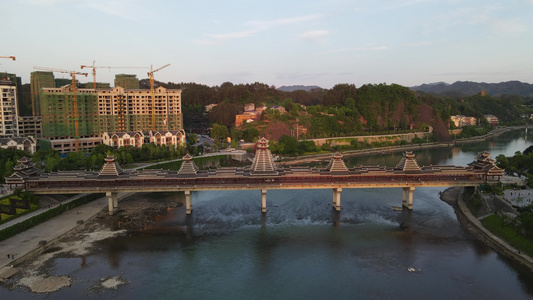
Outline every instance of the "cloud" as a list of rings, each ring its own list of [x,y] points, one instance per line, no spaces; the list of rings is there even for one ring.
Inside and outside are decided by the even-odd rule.
[[[208,39],[204,39],[198,40],[193,41],[195,44],[203,46],[211,46],[220,44],[228,40],[236,39],[245,38],[252,35],[256,33],[257,32],[251,31],[243,31],[241,32],[237,32],[221,34],[207,34],[205,35],[209,38]]]
[[[57,3],[64,2],[66,2],[66,0],[30,0],[26,2],[32,5],[53,5]],[[23,1],[18,1],[21,2],[25,2]]]
[[[127,0],[92,0],[90,1],[83,2],[85,6],[89,8],[100,12],[132,21],[142,23],[148,18],[153,18],[153,15],[145,8],[143,8],[143,4],[139,1]]]
[[[431,41],[422,41],[420,42],[415,42],[402,45],[404,47],[415,47],[428,46],[433,44],[433,42]]]
[[[247,37],[255,33],[254,31],[244,31],[242,32],[238,32],[222,34],[208,34],[208,36],[214,39],[219,40],[235,39]]]
[[[519,35],[528,31],[528,27],[523,22],[520,18],[502,18],[503,12],[509,8],[503,6],[494,4],[496,5],[488,5],[480,7],[461,7],[450,12],[444,13],[435,18],[439,24],[439,29],[444,30],[465,26],[477,26],[483,29],[491,31],[494,33],[508,35],[508,34]],[[533,0],[529,0],[532,4]]]
[[[361,47],[345,48],[337,49],[320,53],[321,54],[331,54],[340,53],[351,52],[370,51],[380,51],[387,50],[390,48],[386,46],[381,45],[383,46],[365,46]]]
[[[505,20],[495,20],[490,23],[490,27],[497,33],[515,35],[519,35],[528,31],[528,28],[515,19],[509,19]]]
[[[324,37],[330,34],[329,31],[325,30],[318,30],[316,31],[309,31],[300,35],[300,37],[301,39],[310,40],[317,43],[323,43],[324,41]]]
[[[195,44],[207,46],[220,44],[222,42],[227,40],[244,38],[249,37],[263,31],[266,31],[276,27],[293,24],[305,22],[321,18],[321,14],[313,14],[305,16],[289,18],[272,20],[264,21],[254,21],[246,22],[244,26],[248,28],[248,29],[241,31],[228,33],[212,34],[205,34],[210,39],[197,40],[193,42],[197,43]],[[316,39],[318,38],[317,34],[324,31],[317,31],[314,38]],[[306,38],[313,38],[310,36]]]
[[[311,15],[289,18],[273,20],[263,21],[252,21],[245,23],[249,26],[250,26],[264,30],[266,30],[277,26],[293,24],[305,22],[318,19],[322,17],[322,15],[320,14],[311,14]]]

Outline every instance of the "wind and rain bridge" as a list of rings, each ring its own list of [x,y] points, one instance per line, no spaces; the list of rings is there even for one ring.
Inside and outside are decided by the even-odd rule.
[[[467,166],[441,165],[419,166],[412,152],[405,152],[403,158],[395,167],[373,166],[347,167],[339,153],[334,154],[326,168],[294,167],[277,167],[265,139],[259,140],[252,165],[249,167],[200,170],[188,154],[184,158],[181,168],[177,171],[167,170],[124,170],[114,161],[114,157],[108,156],[104,165],[99,172],[81,171],[66,171],[43,173],[27,158],[20,159],[14,173],[6,179],[6,183],[13,187],[19,187],[36,194],[60,194],[107,193],[109,214],[112,215],[118,208],[117,194],[121,192],[158,192],[181,191],[185,193],[186,214],[192,213],[192,192],[199,191],[228,190],[259,190],[261,194],[261,211],[266,214],[267,207],[266,202],[267,191],[277,189],[333,189],[333,207],[339,212],[341,208],[341,193],[343,189],[356,188],[402,188],[402,206],[408,209],[413,209],[413,192],[419,187],[460,186],[476,187],[481,184],[498,182],[504,171],[498,168],[488,152],[480,152],[473,162]]]

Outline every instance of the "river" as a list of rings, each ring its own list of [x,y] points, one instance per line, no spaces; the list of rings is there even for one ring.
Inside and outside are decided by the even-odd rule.
[[[426,299],[533,299],[533,275],[516,264],[499,255],[476,239],[461,227],[451,207],[439,199],[439,192],[446,188],[416,188],[412,212],[392,210],[392,205],[401,205],[402,189],[343,189],[340,214],[332,211],[332,190],[268,190],[266,217],[260,213],[260,191],[193,192],[193,214],[186,219],[183,208],[178,208],[159,218],[149,233],[112,238],[99,242],[97,254],[84,257],[59,257],[49,265],[52,275],[67,275],[74,279],[71,287],[46,295],[35,295],[22,288],[10,291],[0,287],[0,295],[14,298],[51,299],[109,298],[118,299]],[[464,165],[473,161],[477,151],[488,150],[495,157],[500,154],[509,156],[533,144],[533,136],[520,129],[486,141],[460,145],[452,148],[427,149],[415,152],[419,165],[438,164]],[[396,165],[403,156],[399,153],[378,156],[345,158],[348,165]],[[114,290],[96,289],[101,277],[119,276],[128,282]],[[175,197],[171,194],[159,194],[158,197]]]

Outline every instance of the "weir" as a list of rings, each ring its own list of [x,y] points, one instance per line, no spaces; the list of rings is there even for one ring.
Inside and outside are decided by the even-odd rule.
[[[179,171],[157,170],[124,171],[115,162],[112,156],[106,158],[106,162],[99,172],[90,172],[70,171],[50,173],[43,173],[34,166],[29,158],[21,158],[18,165],[14,167],[15,172],[5,180],[12,188],[19,187],[36,194],[59,194],[106,193],[110,216],[118,209],[117,193],[122,192],[169,192],[182,191],[185,195],[185,206],[187,216],[193,212],[192,195],[194,191],[233,190],[259,190],[261,194],[260,205],[262,214],[267,212],[267,190],[272,189],[333,189],[332,206],[335,211],[341,211],[341,193],[344,188],[402,188],[402,206],[409,210],[413,209],[413,193],[417,187],[461,186],[476,187],[480,184],[498,182],[503,173],[494,163],[487,151],[480,152],[474,161],[467,166],[435,165],[420,167],[416,161],[412,152],[405,152],[404,157],[394,168],[378,166],[366,166],[347,168],[340,153],[335,153],[326,168],[292,167],[280,168],[275,164],[266,139],[262,138],[257,144],[254,160],[250,168],[219,168],[215,170],[199,170],[191,156],[187,154]]]

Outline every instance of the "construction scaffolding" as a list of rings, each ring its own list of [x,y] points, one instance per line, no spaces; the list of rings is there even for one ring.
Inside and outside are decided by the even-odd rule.
[[[41,116],[41,102],[40,97],[42,88],[52,88],[56,87],[55,80],[54,76],[52,72],[44,71],[35,71],[31,73],[30,87],[31,91],[32,116]]]
[[[125,89],[139,89],[139,81],[136,77],[136,75],[124,74],[117,74],[116,76],[115,74],[115,79],[114,83],[115,87],[119,86]]]

